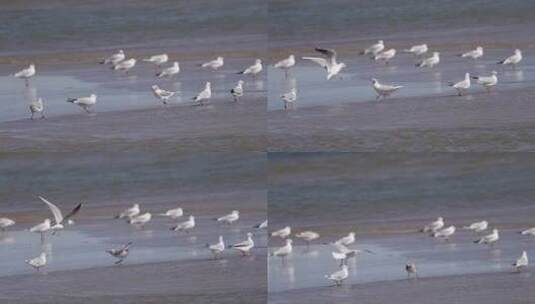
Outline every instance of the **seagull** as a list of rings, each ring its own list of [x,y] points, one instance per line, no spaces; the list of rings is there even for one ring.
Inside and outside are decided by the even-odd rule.
[[[335,260],[340,262],[340,266],[346,264],[347,256],[345,253],[333,251],[333,252],[330,253]]]
[[[422,60],[415,65],[418,67],[429,67],[431,68],[440,63],[440,53],[438,52],[433,52],[433,55],[430,57],[426,58]]]
[[[444,225],[444,221],[442,217],[438,217],[436,220],[424,226],[421,230],[421,232],[435,232],[442,228]]]
[[[465,79],[456,83],[450,83],[449,86],[450,86],[457,90],[459,96],[462,96],[464,91],[468,90],[470,87],[471,86],[470,75],[469,73],[465,73]]]
[[[472,76],[472,80],[473,79],[477,80],[477,83],[481,85],[485,88],[488,93],[492,87],[496,86],[498,82],[497,73],[496,71],[492,71],[491,75],[489,76]]]
[[[528,235],[535,236],[535,227],[534,228],[530,228],[522,231],[519,233],[523,235]]]
[[[164,53],[165,54],[154,55],[147,58],[143,59],[144,62],[147,62],[154,63],[157,67],[167,62],[168,62],[168,55]]]
[[[433,237],[436,238],[442,238],[447,240],[448,241],[449,241],[451,236],[455,233],[456,229],[456,227],[452,225],[448,227],[437,231],[432,234]]]
[[[194,216],[190,215],[187,221],[182,222],[171,228],[170,230],[177,231],[183,231],[188,232],[195,227],[195,220]]]
[[[393,48],[386,51],[381,52],[375,55],[373,59],[375,60],[373,61],[384,61],[386,65],[387,64],[389,63],[389,59],[390,61],[396,54],[396,49],[393,49]]]
[[[277,63],[274,64],[274,67],[277,68],[284,70],[286,78],[288,76],[288,72],[290,68],[292,68],[295,64],[295,57],[292,53],[289,57],[277,62]]]
[[[384,46],[383,40],[379,40],[377,43],[370,46],[360,53],[362,55],[366,55],[370,54],[372,58],[373,57],[380,52],[384,50],[385,47]]]
[[[66,215],[64,217],[61,211],[58,207],[41,196],[37,197],[48,206],[52,213],[54,217],[54,222],[53,222],[50,227],[50,231],[51,229],[55,235],[56,231],[64,229],[64,225],[68,222],[68,220],[79,212],[83,204],[79,203],[75,208]]]
[[[227,224],[231,224],[238,220],[239,218],[239,211],[237,210],[233,210],[232,212],[228,214],[215,219],[218,222]]]
[[[220,56],[213,60],[209,61],[201,64],[201,67],[204,68],[208,68],[214,70],[214,71],[219,69],[220,68],[224,65],[224,58]]]
[[[31,232],[40,233],[41,235],[41,240],[43,243],[44,239],[44,234],[51,229],[51,223],[50,219],[46,218],[43,222],[32,227],[29,231]]]
[[[221,253],[224,251],[225,247],[224,241],[222,236],[220,235],[217,243],[215,244],[207,244],[207,246],[214,256],[214,259],[218,259],[219,258]]]
[[[313,231],[305,231],[298,233],[295,235],[297,238],[301,238],[305,240],[307,244],[308,245],[309,245],[311,241],[318,239],[320,236],[319,234]]]
[[[119,260],[114,263],[115,264],[117,265],[122,263],[127,257],[129,253],[129,248],[132,244],[132,242],[130,241],[122,247],[117,249],[110,249],[105,251],[110,254],[112,256],[119,259]]]
[[[43,119],[45,118],[44,111],[44,107],[42,98],[38,98],[38,99],[31,102],[29,106],[29,107],[31,114],[31,120],[35,119],[34,118],[34,114],[37,113],[41,113],[41,119]]]
[[[244,96],[243,95],[243,86],[244,82],[243,80],[239,80],[237,84],[234,88],[230,90],[230,92],[233,97],[235,102],[238,102],[240,97]]]
[[[344,245],[340,243],[333,243],[333,246],[338,250],[337,252],[333,252],[331,253],[334,259],[340,261],[340,265],[341,265],[345,264],[348,258],[357,256],[355,255],[361,251],[357,250],[350,249]]]
[[[481,244],[485,244],[492,245],[499,240],[499,233],[498,229],[494,228],[491,234],[486,235],[479,239],[475,241],[474,242],[474,243]]]
[[[258,229],[264,229],[268,228],[268,220],[266,220],[254,226],[253,228]]]
[[[343,281],[348,278],[349,273],[348,272],[348,266],[344,264],[343,266],[342,264],[341,270],[339,270],[329,275],[325,275],[325,278],[331,280],[335,282],[336,286],[341,286]]]
[[[125,71],[126,74],[128,74],[129,70],[133,68],[136,64],[136,59],[132,58],[129,59],[113,65],[112,69],[114,70],[118,70]]]
[[[14,225],[16,222],[13,220],[5,217],[1,217],[0,220],[0,229],[1,231],[5,231],[7,227]]]
[[[475,59],[479,58],[483,56],[483,49],[481,46],[477,46],[476,49],[457,55],[462,58],[468,58]]]
[[[44,252],[42,252],[39,256],[34,258],[25,260],[25,264],[26,262],[28,264],[39,272],[42,267],[46,266],[47,262],[46,253]]]
[[[123,50],[119,50],[117,53],[113,54],[99,63],[104,64],[110,64],[115,65],[124,60],[125,58],[125,54]]]
[[[152,217],[152,214],[148,212],[145,213],[140,215],[138,215],[134,216],[128,219],[128,223],[134,225],[140,225],[143,229],[144,227],[144,225],[150,221]]]
[[[329,80],[338,74],[342,69],[346,67],[345,63],[337,63],[337,52],[333,49],[329,49],[315,48],[315,50],[325,56],[327,58],[313,57],[302,57],[302,59],[310,60],[318,64],[327,71],[327,80]]]
[[[88,97],[70,98],[67,99],[67,103],[68,102],[78,105],[88,113],[92,113],[88,110],[97,103],[97,96],[96,94],[92,94]]]
[[[405,265],[405,270],[407,273],[407,279],[410,279],[413,274],[415,278],[418,278],[418,275],[415,263],[411,262],[410,262]]]
[[[139,204],[135,203],[132,207],[126,209],[118,215],[114,217],[117,219],[125,218],[126,217],[131,218],[138,215],[140,212]]]
[[[283,102],[283,108],[286,110],[295,108],[295,102],[297,99],[297,93],[296,88],[292,88],[290,91],[280,96],[280,97]]]
[[[241,252],[242,256],[245,256],[250,254],[250,250],[254,247],[254,242],[252,238],[253,234],[249,232],[247,234],[247,240],[231,245],[227,247],[230,248],[235,249]]]
[[[417,56],[420,56],[424,54],[428,51],[428,47],[427,44],[422,44],[418,45],[415,45],[408,49],[405,49],[404,52],[411,53]]]
[[[281,238],[287,238],[291,233],[291,227],[289,226],[287,226],[279,230],[272,232],[271,235],[273,237],[277,236]]]
[[[29,79],[32,77],[36,74],[35,66],[33,63],[29,65],[28,68],[23,69],[13,75],[13,76],[17,78],[24,79],[25,81],[25,85],[28,86],[29,84]]]
[[[203,100],[208,100],[210,99],[212,94],[211,91],[211,84],[210,82],[206,82],[204,90],[200,92],[197,96],[193,97],[193,101],[197,102],[201,105],[203,104]]]
[[[181,208],[174,208],[176,209],[171,209],[166,211],[165,213],[159,215],[163,216],[166,216],[172,219],[176,219],[182,216],[183,216],[183,209]]]
[[[522,269],[527,267],[529,263],[529,260],[526,251],[523,251],[521,256],[517,259],[515,263],[514,263],[511,265],[516,268],[514,269],[518,272],[520,272]]]
[[[341,238],[334,242],[336,244],[341,244],[346,246],[351,244],[355,242],[355,232],[350,232],[348,235]]]
[[[377,99],[378,100],[382,98],[385,98],[401,88],[403,88],[403,86],[395,85],[381,84],[377,79],[373,78],[372,81],[372,85],[377,94],[376,100]]]
[[[286,241],[285,245],[274,250],[271,254],[272,256],[276,256],[281,257],[283,261],[285,260],[287,256],[291,254],[293,249],[292,244],[292,240],[290,239],[286,239]]]
[[[262,71],[263,69],[262,63],[261,59],[256,59],[254,64],[243,70],[237,73],[240,74],[250,74],[254,77],[252,78],[256,78],[256,75]]]
[[[155,75],[159,78],[166,77],[171,77],[178,74],[180,71],[180,69],[179,62],[173,62],[173,65],[169,67],[165,68],[160,72]]]
[[[485,231],[488,227],[488,222],[484,220],[482,221],[473,223],[468,226],[465,226],[464,229],[472,230],[473,231],[477,233],[479,233]]]
[[[153,93],[155,97],[162,101],[163,104],[166,105],[171,97],[177,93],[173,91],[169,91],[159,88],[159,86],[157,85],[153,85],[152,88]]]
[[[515,48],[514,55],[512,55],[503,60],[499,61],[498,64],[505,65],[512,65],[514,70],[515,67],[516,69],[516,65],[522,60],[522,54],[520,50]]]

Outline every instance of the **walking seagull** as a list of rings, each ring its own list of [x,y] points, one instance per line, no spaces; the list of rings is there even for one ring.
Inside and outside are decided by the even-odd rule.
[[[211,251],[214,257],[214,259],[218,259],[223,251],[225,250],[225,246],[224,241],[222,236],[220,235],[217,243],[215,244],[207,244],[208,249]]]
[[[384,50],[385,46],[384,45],[383,40],[379,40],[378,42],[372,45],[364,50],[359,54],[364,55],[368,55],[368,54],[373,58],[375,55]]]
[[[88,97],[70,98],[67,99],[67,103],[68,102],[75,104],[79,106],[88,113],[92,113],[88,110],[97,103],[97,96],[96,94],[92,94]]]
[[[274,64],[274,67],[277,68],[284,70],[286,78],[288,75],[289,69],[293,67],[295,64],[295,57],[292,53],[289,57],[277,62],[277,63]]]
[[[438,217],[436,220],[424,226],[420,231],[423,232],[435,232],[442,228],[444,225],[444,221],[442,217]]]
[[[129,73],[129,70],[133,68],[136,64],[136,59],[132,58],[129,59],[113,65],[112,69],[114,70],[118,70],[123,71],[127,74]]]
[[[171,77],[177,75],[180,71],[180,69],[179,62],[173,62],[173,65],[169,67],[165,68],[160,72],[155,75],[159,78],[166,77]]]
[[[23,69],[13,75],[14,77],[25,80],[25,85],[28,86],[29,86],[29,79],[35,75],[36,73],[35,65],[33,63],[29,65],[28,68]]]
[[[415,65],[418,67],[428,67],[432,68],[440,62],[440,53],[438,52],[433,52],[433,55],[430,57],[426,58],[422,60]]]
[[[266,220],[254,226],[253,228],[258,229],[264,229],[268,228],[268,220]]]
[[[256,80],[256,75],[260,73],[263,69],[262,63],[261,59],[256,59],[254,64],[239,72],[237,73],[240,74],[245,74],[243,75],[251,74]]]
[[[334,242],[334,244],[341,244],[347,246],[354,243],[355,241],[355,232],[349,232],[348,235],[341,238]]]
[[[386,63],[384,64],[388,64],[391,59],[396,55],[396,49],[393,49],[393,48],[386,51],[381,52],[375,55],[373,59],[375,60],[373,61],[382,61]]]
[[[153,85],[152,87],[153,95],[157,98],[165,105],[167,105],[170,98],[176,94],[177,93],[173,91],[169,91],[162,89],[157,85]]]
[[[53,231],[52,234],[55,234],[59,230],[64,229],[64,224],[68,222],[70,218],[71,218],[79,212],[83,204],[80,203],[73,208],[69,213],[64,216],[59,208],[54,204],[50,202],[41,196],[37,197],[48,206],[52,213],[54,217],[54,221],[51,225],[49,229]]]
[[[194,216],[190,215],[187,221],[182,222],[171,228],[170,229],[170,230],[177,231],[181,231],[188,232],[195,227],[195,220]]]
[[[292,88],[290,91],[280,96],[281,99],[283,103],[283,106],[284,110],[293,109],[295,108],[295,102],[297,99],[297,93],[296,88]]]
[[[446,241],[450,241],[450,237],[455,233],[456,229],[456,227],[452,225],[448,227],[437,231],[432,234],[433,237],[436,238],[442,238],[446,240]]]
[[[493,229],[491,234],[486,235],[479,239],[475,241],[474,242],[474,243],[479,244],[484,244],[491,245],[491,246],[499,240],[499,232],[497,228]]]
[[[117,219],[126,218],[124,217],[130,218],[138,215],[140,212],[139,204],[135,203],[132,207],[126,209],[118,215],[114,217]]]
[[[125,54],[123,50],[119,50],[117,53],[113,54],[99,63],[104,64],[110,64],[115,65],[124,60],[125,58]]]
[[[110,249],[105,251],[110,254],[112,256],[118,259],[114,264],[117,265],[121,264],[127,257],[129,253],[129,249],[132,244],[132,242],[130,241],[122,247],[117,249]]]
[[[286,239],[286,241],[285,245],[274,250],[271,254],[271,256],[276,256],[281,258],[283,262],[286,260],[287,256],[291,254],[293,250],[292,244],[292,240],[290,239]]]
[[[26,263],[35,269],[36,269],[39,273],[41,268],[46,266],[47,262],[46,253],[44,252],[42,252],[39,256],[34,258],[25,260],[25,264]]]
[[[302,57],[302,59],[310,60],[318,64],[327,71],[327,80],[329,80],[335,76],[338,75],[341,70],[346,67],[345,63],[337,63],[337,52],[333,49],[329,49],[315,48],[315,50],[325,56],[325,58],[315,57]]]
[[[51,229],[51,223],[50,219],[46,218],[43,222],[32,227],[29,231],[31,232],[40,233],[41,237],[41,242],[44,242],[45,235],[44,234]]]
[[[206,82],[205,87],[198,95],[192,98],[194,102],[196,102],[202,105],[204,104],[204,100],[208,100],[210,99],[212,94],[211,91],[211,84],[210,82]]]
[[[377,79],[373,78],[372,81],[372,85],[377,94],[376,99],[378,100],[382,98],[384,99],[385,98],[395,92],[401,88],[403,88],[403,86],[397,85],[381,84]]]
[[[512,264],[512,265],[515,269],[519,273],[522,269],[527,267],[529,263],[529,260],[526,251],[523,251],[521,256],[517,259],[515,263]]]
[[[31,102],[29,106],[29,107],[31,114],[31,118],[29,119],[33,120],[34,118],[34,114],[36,113],[40,113],[41,115],[41,119],[43,119],[45,118],[44,111],[44,107],[42,98],[38,98],[38,99]]]
[[[473,77],[471,78],[476,80],[478,84],[482,85],[486,90],[489,94],[492,87],[496,86],[498,82],[497,73],[496,71],[492,71],[491,75],[489,76],[471,76]]]
[[[348,278],[349,273],[348,272],[348,266],[344,264],[345,265],[342,265],[341,269],[329,275],[325,275],[325,278],[331,280],[335,282],[336,286],[341,286],[344,280]]]
[[[522,52],[518,49],[517,48],[514,52],[514,54],[510,56],[505,59],[498,62],[498,64],[505,65],[512,65],[513,67],[513,69],[515,69],[517,64],[522,60]]]
[[[470,74],[469,73],[465,73],[465,79],[456,83],[450,83],[449,86],[450,86],[457,90],[459,96],[462,96],[464,92],[470,88],[471,84],[470,78]]]
[[[244,96],[243,95],[243,86],[244,82],[243,80],[239,80],[237,84],[234,88],[230,90],[231,95],[232,95],[235,102],[238,102],[240,97]]]
[[[230,248],[235,249],[241,252],[242,256],[245,256],[250,254],[250,250],[254,247],[254,242],[252,238],[253,234],[249,232],[247,234],[247,238],[245,241],[230,245],[227,247]]]
[[[128,219],[127,222],[132,225],[138,225],[144,228],[144,225],[149,222],[152,218],[152,214],[148,212],[145,213],[140,215],[138,215],[134,216]]]

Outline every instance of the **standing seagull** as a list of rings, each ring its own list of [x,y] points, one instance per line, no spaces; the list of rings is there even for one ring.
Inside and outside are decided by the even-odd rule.
[[[263,69],[262,63],[261,59],[256,59],[254,64],[239,72],[237,73],[240,74],[246,74],[244,75],[250,74],[254,77],[252,78],[256,78],[256,75],[262,71]]]
[[[407,279],[410,279],[412,274],[415,278],[419,278],[418,277],[417,271],[415,263],[411,262],[410,262],[405,265],[405,270],[407,273]]]
[[[325,275],[325,278],[331,280],[335,282],[336,286],[341,286],[343,281],[348,278],[349,273],[348,272],[348,266],[344,264],[345,265],[342,265],[341,269],[329,275]]]
[[[180,69],[179,62],[174,62],[172,66],[164,69],[160,72],[155,75],[159,78],[166,77],[171,77],[178,74],[180,71]]]
[[[505,65],[512,65],[513,67],[513,69],[515,69],[517,64],[522,60],[522,53],[519,49],[515,49],[514,54],[510,56],[505,59],[498,62],[498,64]]]
[[[125,71],[126,74],[128,74],[129,70],[133,68],[136,64],[136,59],[132,58],[129,59],[118,63],[114,65],[113,65],[112,69],[115,70]]]
[[[266,220],[254,226],[253,228],[258,229],[264,229],[268,228],[268,220]]]
[[[450,83],[449,86],[450,86],[457,90],[459,96],[462,96],[464,92],[465,91],[469,89],[471,85],[470,76],[470,74],[469,73],[465,73],[465,79],[456,83]]]
[[[250,250],[254,247],[254,242],[252,238],[253,234],[249,232],[247,234],[247,238],[245,241],[241,242],[231,245],[229,245],[229,248],[235,249],[241,252],[242,256],[245,256],[250,254]]]
[[[524,268],[528,266],[529,262],[528,256],[526,251],[523,251],[521,256],[517,259],[515,263],[512,264],[512,265],[518,273],[519,272]]]
[[[293,250],[292,244],[292,240],[291,239],[287,239],[285,245],[274,250],[271,254],[272,256],[276,256],[281,258],[283,262],[284,262],[287,257],[287,256],[291,254]]]
[[[418,67],[428,67],[432,68],[440,62],[440,53],[438,52],[433,52],[433,55],[430,57],[426,58],[422,60],[415,65]]]
[[[448,227],[435,232],[434,232],[432,236],[436,238],[442,238],[448,241],[450,241],[450,237],[455,233],[456,229],[456,227],[452,225]]]
[[[38,98],[38,99],[31,102],[29,106],[29,107],[31,114],[31,120],[35,119],[34,118],[34,114],[37,113],[41,113],[41,119],[43,119],[45,118],[44,111],[44,107],[42,98]]]
[[[309,245],[311,241],[318,239],[320,236],[319,234],[313,231],[302,231],[304,232],[297,233],[295,236],[298,238],[302,238],[307,243],[307,247]]]
[[[289,226],[287,226],[279,230],[272,232],[271,235],[273,237],[287,238],[291,233],[291,227]]]
[[[486,235],[479,239],[473,242],[479,244],[484,244],[491,245],[491,246],[499,240],[499,232],[497,228],[493,229],[491,234]]]
[[[167,62],[168,62],[168,55],[164,53],[165,54],[160,54],[151,56],[142,60],[145,62],[149,62],[155,64],[157,68],[158,67]]]
[[[193,97],[193,101],[198,103],[201,105],[203,105],[203,101],[205,100],[209,100],[210,99],[212,94],[211,91],[211,84],[210,82],[206,82],[205,87],[197,96]]]
[[[214,259],[218,259],[223,251],[224,251],[225,247],[224,241],[222,236],[220,235],[217,243],[215,244],[207,244],[207,246],[212,253],[214,257]]]
[[[67,103],[68,102],[78,105],[88,113],[92,113],[88,110],[97,103],[97,96],[96,94],[92,94],[88,97],[70,98],[67,99]]]
[[[115,65],[124,60],[125,58],[125,54],[123,50],[119,50],[117,53],[113,54],[99,63],[104,64],[110,64]]]
[[[346,246],[354,243],[355,241],[355,232],[350,232],[348,235],[341,238],[334,242],[336,244],[341,244]]]
[[[458,55],[459,57],[464,58],[477,59],[483,56],[483,49],[481,46],[477,46],[476,49],[463,53]]]
[[[41,196],[37,197],[48,206],[52,213],[54,217],[54,221],[51,225],[50,230],[52,230],[54,235],[56,231],[64,229],[64,224],[68,222],[70,218],[77,214],[80,210],[83,204],[79,203],[73,210],[66,215],[64,217],[61,211],[58,207]]]
[[[232,95],[235,102],[238,102],[240,97],[244,96],[243,95],[243,86],[244,82],[243,80],[239,80],[237,84],[234,88],[230,90],[231,95]]]
[[[215,71],[222,67],[224,64],[224,58],[220,56],[213,60],[201,64],[202,69],[203,68],[207,68],[211,69]]]
[[[194,216],[190,215],[188,219],[188,220],[178,224],[170,229],[170,230],[177,231],[183,231],[188,232],[195,227],[195,220]]]
[[[288,58],[282,60],[274,64],[274,67],[277,68],[284,70],[285,74],[285,78],[286,76],[287,78],[289,69],[293,67],[295,64],[295,57],[292,53]]]
[[[415,45],[408,49],[405,49],[404,52],[411,53],[417,56],[420,56],[428,52],[428,48],[427,44],[421,44],[419,45]]]
[[[25,260],[25,263],[29,264],[31,266],[39,272],[42,267],[46,266],[47,262],[46,253],[44,252],[42,252],[39,256],[34,258]]]
[[[183,209],[181,208],[176,208],[168,210],[164,213],[159,215],[164,216],[166,216],[172,219],[176,219],[182,216],[183,216]]]
[[[218,222],[227,224],[231,224],[238,220],[239,218],[239,211],[237,210],[233,210],[232,212],[228,214],[215,219]]]
[[[327,58],[313,57],[302,57],[302,59],[310,60],[318,64],[327,71],[327,80],[329,80],[335,76],[338,75],[341,70],[346,67],[345,63],[337,63],[337,52],[333,49],[329,49],[315,48],[315,50],[325,56]]]
[[[522,235],[528,235],[535,236],[535,227],[531,228],[524,230],[519,233]]]
[[[365,49],[365,50],[360,53],[362,55],[368,55],[368,54],[373,58],[375,55],[384,50],[385,47],[384,46],[383,40],[379,40],[378,42]]]
[[[490,93],[491,88],[497,85],[498,81],[497,74],[497,72],[493,70],[490,76],[472,76],[472,80],[473,79],[477,80],[477,83],[481,85],[485,88],[488,93]]]
[[[43,222],[32,227],[29,231],[31,232],[40,233],[42,243],[44,240],[44,234],[51,229],[51,223],[50,219],[46,218]]]
[[[280,97],[283,102],[283,107],[285,110],[290,109],[294,109],[295,107],[295,102],[297,99],[297,93],[296,88],[292,88],[290,91],[280,96]]]
[[[436,220],[424,226],[420,231],[423,232],[435,232],[442,228],[444,225],[444,221],[442,217],[438,217]]]
[[[485,231],[488,227],[488,222],[484,220],[482,221],[473,223],[468,226],[465,226],[464,229],[471,230],[477,233],[479,233]]]
[[[28,86],[29,86],[29,79],[35,75],[36,73],[35,66],[32,62],[32,64],[30,64],[28,68],[23,69],[13,75],[13,76],[17,78],[24,79],[25,81],[25,85]]]
[[[148,212],[146,212],[146,213],[132,217],[128,220],[128,223],[134,225],[138,225],[144,228],[144,225],[150,221],[152,217],[152,214]]]
[[[381,52],[375,55],[373,59],[375,60],[373,61],[382,61],[386,63],[384,64],[388,64],[391,59],[396,55],[396,49],[393,49],[393,48],[386,51]]]
[[[154,95],[157,98],[165,105],[167,104],[170,98],[176,94],[177,93],[173,91],[169,91],[159,88],[159,86],[158,85],[154,85],[151,87]]]
[[[119,219],[127,217],[127,218],[131,218],[138,215],[140,212],[139,204],[135,203],[137,204],[133,204],[133,206],[124,210],[124,211],[119,214],[120,215],[115,216],[116,219]]]
[[[394,85],[381,84],[377,79],[373,78],[372,81],[372,85],[377,94],[376,100],[377,99],[378,100],[382,98],[385,98],[404,86]]]
[[[112,256],[119,259],[119,260],[114,263],[115,264],[117,265],[122,263],[127,257],[129,253],[129,248],[132,244],[132,242],[130,241],[122,247],[117,249],[110,249],[105,251],[110,254]]]
[[[7,227],[11,226],[15,224],[15,221],[11,219],[5,217],[1,217],[0,220],[0,229],[1,231],[5,231]]]

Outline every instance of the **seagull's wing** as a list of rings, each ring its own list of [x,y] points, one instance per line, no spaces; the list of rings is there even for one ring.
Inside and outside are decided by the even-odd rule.
[[[63,221],[63,217],[60,209],[55,205],[50,202],[44,198],[40,196],[38,196],[40,200],[41,200],[46,204],[47,204],[53,214],[53,215],[55,219],[55,223],[58,224],[62,222]]]
[[[335,50],[333,49],[329,49],[315,48],[315,52],[316,51],[322,54],[328,58],[332,61],[335,61],[337,55]]]
[[[320,65],[321,67],[326,68],[327,68],[328,64],[327,60],[325,58],[313,57],[302,57],[302,59],[309,60],[314,62]]]
[[[65,222],[69,220],[69,218],[73,217],[74,215],[78,213],[81,208],[83,204],[84,203],[79,203],[73,210],[66,215],[64,217],[62,221],[63,222]]]

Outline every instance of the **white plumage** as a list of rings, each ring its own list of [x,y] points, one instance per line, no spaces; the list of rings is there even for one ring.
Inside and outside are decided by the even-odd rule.
[[[226,215],[220,217],[215,220],[218,222],[227,224],[231,224],[233,223],[239,219],[239,211],[237,210],[233,210],[232,212]]]
[[[471,230],[478,233],[485,231],[488,227],[488,222],[484,220],[483,221],[475,222],[473,223],[468,226],[464,227],[466,229]]]
[[[246,74],[244,75],[250,74],[255,78],[257,77],[255,76],[263,70],[262,61],[261,59],[256,59],[254,64],[239,72],[238,74]]]
[[[155,75],[160,78],[165,77],[170,77],[176,75],[180,72],[180,69],[179,62],[174,62],[172,66],[165,68],[160,72]]]
[[[243,87],[244,81],[240,79],[234,88],[230,90],[230,92],[233,97],[235,102],[238,102],[240,97],[244,96],[243,95]]]
[[[476,49],[460,54],[457,56],[464,58],[476,59],[482,57],[484,52],[483,53],[483,49],[481,46],[477,46]]]
[[[340,73],[342,69],[346,67],[345,63],[341,63],[337,62],[337,52],[333,49],[327,49],[315,48],[315,50],[325,56],[325,58],[317,57],[302,57],[302,59],[309,60],[318,64],[327,71],[327,80],[329,80]]]
[[[287,238],[291,233],[291,227],[289,226],[287,226],[279,230],[272,232],[271,235],[273,237]]]
[[[247,232],[247,238],[245,241],[234,244],[229,246],[229,248],[235,249],[241,252],[242,255],[248,255],[250,254],[250,250],[254,247],[254,241],[252,238],[253,234],[249,232],[248,234]]]
[[[379,53],[374,56],[374,60],[377,61],[382,61],[388,64],[388,63],[396,54],[396,49],[392,49],[394,48],[387,50]]]
[[[203,104],[204,99],[205,100],[209,100],[210,99],[212,94],[211,91],[211,84],[210,82],[206,82],[205,87],[197,96],[193,97],[193,101],[200,103],[198,104]]]
[[[123,211],[118,215],[114,218],[131,218],[138,215],[140,213],[140,209],[139,204],[135,203],[137,204],[133,204],[133,206],[128,208]]]
[[[436,220],[424,226],[421,231],[424,232],[435,232],[442,228],[444,225],[444,220],[442,217],[438,217]]]
[[[171,230],[176,231],[183,231],[187,232],[195,227],[195,220],[194,216],[190,215],[187,221],[182,222],[171,228]]]
[[[220,56],[213,60],[209,61],[202,64],[201,65],[202,68],[208,68],[213,70],[217,70],[223,66],[224,64],[224,58]]]
[[[214,259],[218,259],[223,251],[225,250],[225,246],[224,241],[222,236],[219,236],[218,241],[216,244],[208,244],[207,246],[212,253],[214,257]]]
[[[514,52],[514,54],[499,62],[498,63],[498,64],[507,65],[512,65],[514,69],[515,66],[522,60],[522,52],[518,49],[517,48]]]
[[[491,75],[489,76],[472,76],[472,79],[475,79],[479,85],[483,86],[489,93],[492,87],[496,86],[498,82],[497,73],[496,71],[492,71]]]
[[[67,102],[68,102],[78,105],[88,113],[90,113],[89,109],[96,104],[97,100],[97,95],[95,94],[91,94],[91,95],[87,97],[69,98],[68,97]]]
[[[475,241],[474,242],[474,243],[481,244],[486,244],[491,245],[498,241],[499,239],[499,232],[496,228],[491,231],[493,232],[489,234],[484,236],[481,238]]]
[[[428,47],[427,44],[421,44],[419,45],[415,45],[408,49],[405,49],[404,52],[412,53],[413,54],[417,56],[420,56],[424,54],[428,51]]]
[[[440,53],[438,52],[433,52],[433,55],[430,57],[426,58],[422,60],[415,65],[418,67],[429,67],[431,68],[440,63]]]
[[[342,265],[341,269],[329,275],[326,275],[325,278],[334,281],[337,286],[340,286],[344,280],[348,278],[349,273],[348,272],[348,266],[344,264],[345,265]]]
[[[373,78],[372,81],[372,85],[377,94],[377,99],[384,98],[385,98],[401,88],[403,88],[403,86],[397,85],[381,84],[377,79]]]
[[[465,73],[465,78],[461,81],[455,83],[451,83],[450,86],[457,90],[459,96],[462,96],[464,92],[470,88],[471,84],[470,78],[470,74],[469,73]]]
[[[45,266],[46,266],[47,262],[46,253],[44,252],[42,252],[39,256],[34,258],[25,260],[25,262],[31,266],[39,271],[41,270],[39,269]]]
[[[133,68],[136,64],[136,59],[132,58],[129,59],[124,61],[122,61],[113,65],[112,69],[115,70],[125,71],[128,75],[129,70]]]
[[[163,64],[164,63],[168,62],[168,55],[164,53],[165,54],[160,54],[151,56],[147,58],[143,59],[143,61],[153,63],[157,66],[159,66]]]
[[[124,60],[125,58],[125,54],[123,50],[119,50],[117,53],[113,54],[99,63],[104,64],[110,64],[115,65]]]
[[[385,47],[384,44],[383,40],[379,40],[378,42],[370,46],[360,53],[362,55],[370,55],[373,57],[380,52],[384,50]]]
[[[5,231],[7,227],[14,225],[17,222],[9,218],[4,217],[0,218],[0,230]]]
[[[160,100],[163,104],[167,104],[170,98],[176,94],[177,93],[173,91],[169,91],[162,89],[157,85],[153,85],[152,87],[153,95]]]
[[[44,106],[42,98],[37,98],[39,99],[34,100],[30,103],[29,108],[31,113],[31,117],[32,121],[34,118],[34,114],[37,113],[41,113],[41,119],[43,119],[45,118],[44,113]]]

